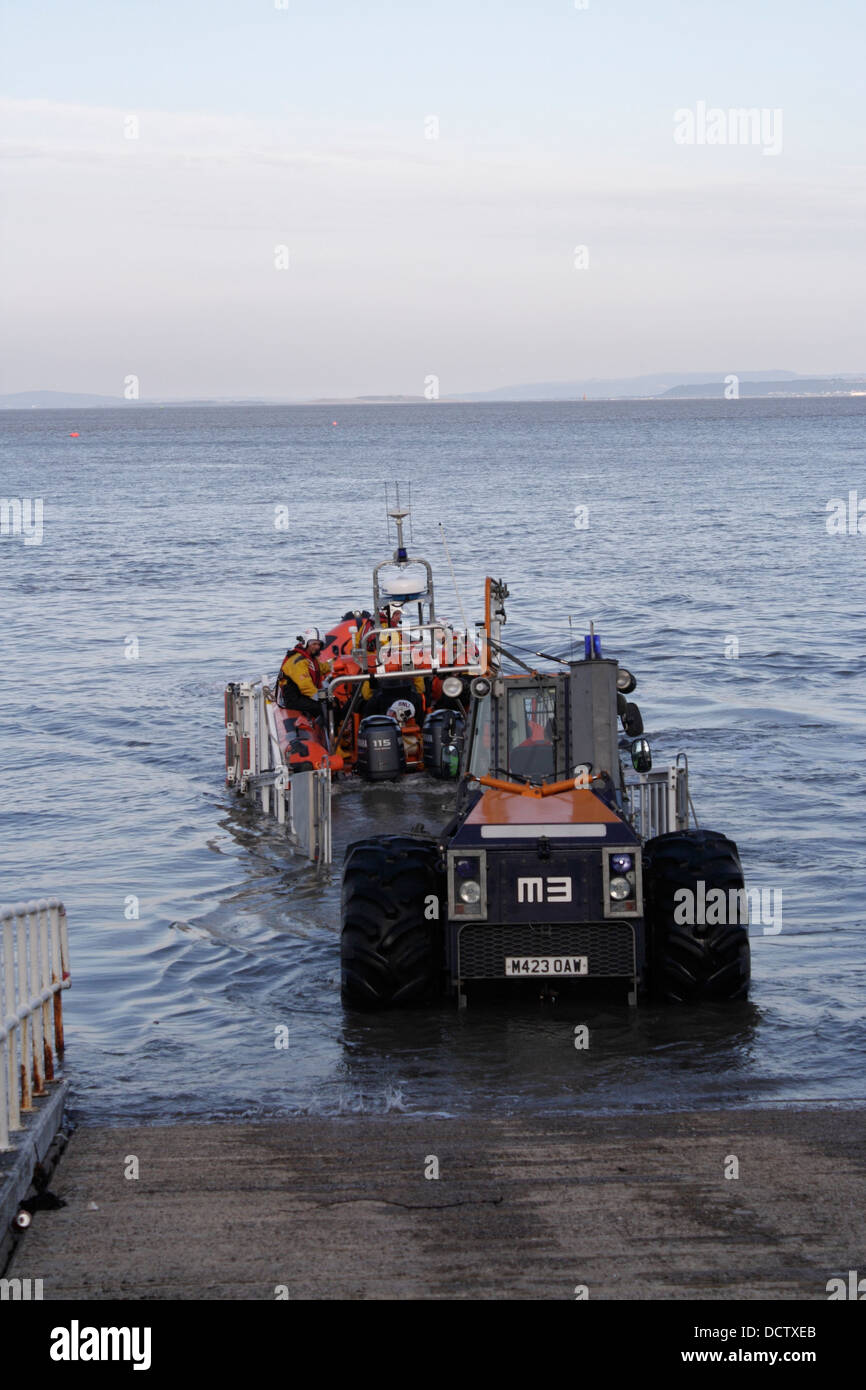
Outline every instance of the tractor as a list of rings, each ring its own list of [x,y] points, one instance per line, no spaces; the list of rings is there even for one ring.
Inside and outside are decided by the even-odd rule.
[[[427,1002],[450,994],[462,1008],[477,986],[496,981],[503,990],[530,980],[545,998],[586,982],[620,988],[631,1006],[643,998],[689,1004],[746,999],[750,976],[747,900],[737,845],[721,833],[697,827],[688,787],[687,758],[654,773],[639,707],[627,699],[637,681],[618,661],[602,656],[600,637],[590,630],[581,659],[551,658],[557,669],[538,671],[500,645],[508,590],[501,581],[487,580],[488,672],[473,679],[468,721],[460,747],[444,742],[439,756],[459,762],[456,810],[441,832],[366,836],[347,847],[342,880],[341,979],[345,1005],[372,1011]],[[503,656],[521,669],[503,672]]]

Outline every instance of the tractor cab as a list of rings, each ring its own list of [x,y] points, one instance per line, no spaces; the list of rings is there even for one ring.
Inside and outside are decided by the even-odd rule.
[[[514,675],[496,674],[472,705],[463,771],[470,784],[494,779],[534,788],[549,788],[581,781],[621,810],[624,804],[625,772],[619,756],[619,718],[626,733],[642,733],[643,726],[637,706],[626,702],[623,691],[634,689],[635,679],[613,659],[594,658],[564,663],[565,671]]]
[[[484,776],[509,777],[525,782],[539,783],[565,776],[565,741],[562,736],[565,717],[565,703],[562,677],[554,675],[535,678],[522,677],[500,678],[493,683],[488,694],[475,701],[470,726],[466,770],[474,779]]]
[[[560,732],[562,721],[561,709],[557,718],[557,705],[561,705],[561,692],[554,681],[538,682],[534,687],[523,684],[517,689],[513,683],[507,688],[505,697],[507,769],[510,775],[531,782],[541,782],[555,778],[558,771],[564,771],[565,744]]]

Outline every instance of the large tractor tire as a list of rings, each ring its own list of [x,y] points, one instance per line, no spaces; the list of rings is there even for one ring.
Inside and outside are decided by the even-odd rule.
[[[341,975],[343,1000],[352,1007],[371,1010],[398,1007],[435,998],[441,992],[444,963],[443,929],[445,893],[445,878],[436,841],[424,836],[395,835],[361,840],[349,846],[344,864],[342,889]]]
[[[729,890],[743,890],[744,880],[736,844],[718,832],[696,829],[666,833],[645,843],[643,865],[651,994],[663,1001],[681,1003],[745,1000],[750,982],[750,954],[748,924],[734,919],[742,913],[725,911],[717,924],[683,922],[682,898],[674,899],[678,889],[689,889],[697,906],[714,888],[723,890],[726,904],[730,904]],[[709,908],[703,915],[707,917],[715,915]],[[704,883],[703,896],[698,886]]]

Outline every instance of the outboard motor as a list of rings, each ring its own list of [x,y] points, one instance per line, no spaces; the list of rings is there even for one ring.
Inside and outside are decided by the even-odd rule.
[[[465,720],[461,714],[449,709],[439,709],[428,715],[423,728],[423,753],[425,770],[436,778],[448,779],[457,777],[464,742]]]
[[[357,769],[361,777],[369,781],[393,780],[399,778],[406,770],[405,750],[402,735],[395,720],[386,715],[372,715],[363,719],[359,726],[357,746]]]

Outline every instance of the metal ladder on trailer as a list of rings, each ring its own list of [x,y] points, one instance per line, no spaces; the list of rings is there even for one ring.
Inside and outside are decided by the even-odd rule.
[[[331,826],[331,773],[329,768],[290,773],[283,761],[276,728],[277,706],[265,676],[258,681],[230,683],[225,692],[226,783],[239,794],[259,805],[285,827],[291,844],[312,861],[328,865],[332,859]]]

